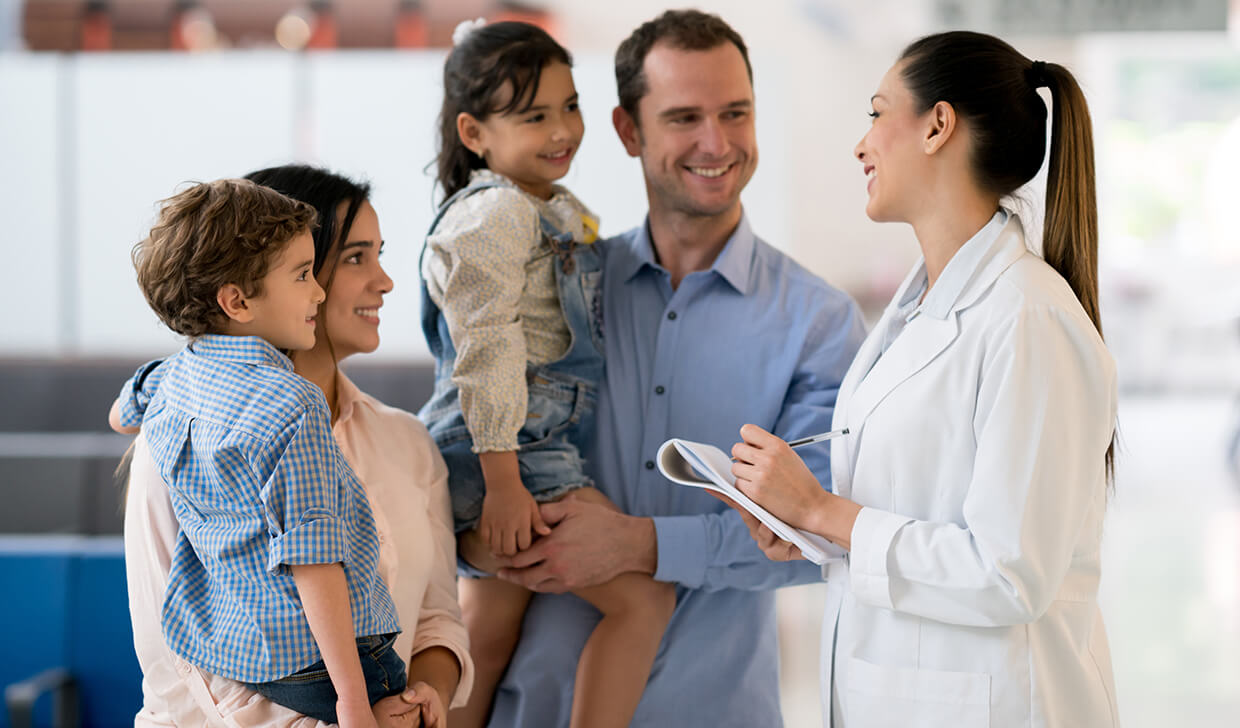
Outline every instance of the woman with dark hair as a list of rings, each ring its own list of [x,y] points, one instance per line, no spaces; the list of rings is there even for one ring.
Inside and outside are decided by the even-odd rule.
[[[412,414],[386,406],[362,392],[337,368],[340,361],[353,354],[373,351],[378,346],[379,309],[393,284],[379,262],[383,242],[367,186],[314,167],[289,165],[254,172],[246,178],[315,207],[320,224],[314,235],[314,274],[327,295],[319,310],[316,345],[310,350],[291,353],[295,371],[321,388],[331,411],[333,434],[371,501],[380,543],[379,570],[395,602],[402,630],[394,648],[408,665],[406,694],[381,700],[374,709],[381,726],[444,726],[448,705],[464,705],[474,672],[456,595],[455,546],[445,464],[424,426]],[[166,646],[160,627],[160,615],[177,528],[168,495],[141,436],[134,445],[125,513],[125,550],[136,651],[143,671],[144,706],[134,720],[138,726],[314,726],[316,722],[266,699],[244,685],[205,672],[182,660]]]
[[[829,593],[823,639],[823,709],[831,726],[1114,726],[1118,721],[1109,651],[1098,606],[1099,550],[1109,483],[1116,414],[1116,370],[1100,334],[1097,286],[1097,231],[1091,126],[1084,98],[1071,72],[1056,64],[1030,60],[996,37],[952,31],[910,44],[872,97],[872,127],[855,149],[867,179],[869,218],[912,225],[923,255],[867,339],[841,385],[832,428],[849,430],[831,443],[834,493],[824,490],[785,442],[749,424],[742,428],[733,470],[742,491],[793,526],[821,535],[848,550],[848,557],[824,568]],[[1037,89],[1049,88],[1053,111],[1042,255],[1028,250],[1020,221],[1000,203],[1036,174],[1045,156],[1047,110]],[[796,549],[743,513],[757,542],[774,559],[797,558]]]

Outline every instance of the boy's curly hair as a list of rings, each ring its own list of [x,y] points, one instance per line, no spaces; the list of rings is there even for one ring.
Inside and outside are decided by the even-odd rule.
[[[147,238],[133,247],[132,256],[139,284],[150,307],[172,331],[191,337],[221,331],[225,317],[216,300],[220,287],[235,283],[248,297],[262,295],[261,282],[275,256],[298,234],[314,228],[317,216],[313,207],[246,180],[227,179],[197,184],[161,202],[159,217]]]

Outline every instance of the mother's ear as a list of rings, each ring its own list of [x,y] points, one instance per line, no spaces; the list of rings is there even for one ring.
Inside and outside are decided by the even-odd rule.
[[[238,285],[229,283],[220,287],[217,292],[217,302],[221,309],[228,318],[242,324],[247,324],[254,320],[253,312],[248,303],[248,298]]]
[[[934,154],[944,147],[953,136],[957,128],[958,118],[954,108],[949,102],[939,101],[925,114],[926,122],[925,133],[923,139],[923,146],[926,154]]]

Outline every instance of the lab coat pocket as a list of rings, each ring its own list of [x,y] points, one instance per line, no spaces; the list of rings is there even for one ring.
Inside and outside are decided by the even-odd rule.
[[[847,725],[865,728],[892,728],[916,725],[922,728],[985,728],[989,726],[991,676],[987,674],[939,671],[881,666],[855,658],[850,658],[847,679]]]

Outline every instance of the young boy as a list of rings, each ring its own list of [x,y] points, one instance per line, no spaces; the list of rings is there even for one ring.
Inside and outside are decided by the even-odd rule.
[[[379,545],[368,500],[331,436],[329,408],[320,389],[294,373],[291,360],[281,350],[306,350],[314,346],[316,312],[325,295],[313,276],[313,208],[241,179],[198,184],[162,202],[159,220],[133,253],[139,284],[150,306],[167,326],[190,339],[184,350],[166,360],[147,363],[125,384],[109,418],[115,429],[133,432],[140,425],[169,493],[181,529],[173,555],[161,623],[170,649],[202,669],[246,683],[270,699],[312,717],[344,726],[376,726],[371,704],[405,689],[405,665],[390,646],[399,628],[391,595],[377,572]]]

